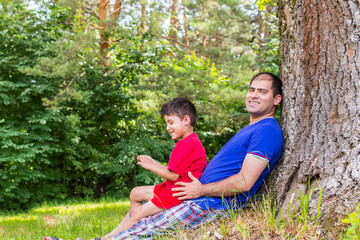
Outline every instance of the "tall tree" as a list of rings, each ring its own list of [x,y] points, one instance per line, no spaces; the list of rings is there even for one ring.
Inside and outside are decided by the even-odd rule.
[[[259,8],[258,11],[258,16],[257,14],[258,25],[258,31],[257,35],[258,39],[258,44],[260,48],[262,44],[262,42],[261,38],[262,40],[263,30],[263,21],[262,12]]]
[[[146,8],[147,2],[148,1],[144,0],[140,2],[141,6],[141,30],[142,34],[146,32]]]
[[[206,38],[207,36],[205,32],[205,29],[202,30],[201,39],[201,44],[204,50],[206,49]],[[205,6],[205,3],[202,3],[201,6],[201,10],[202,14],[201,14],[203,17],[203,21],[206,22],[207,20],[207,13],[206,9],[207,10]]]
[[[109,55],[107,51],[108,49],[111,45],[110,36],[109,32],[111,32],[115,26],[116,21],[119,16],[120,12],[123,2],[122,0],[116,0],[113,9],[113,11],[110,11],[109,16],[108,18],[108,8],[110,4],[110,0],[100,0],[99,5],[99,16],[100,24],[99,22],[100,36],[99,44],[100,46],[100,64],[107,66],[109,65]]]
[[[184,37],[186,49],[186,53],[189,54],[190,54],[190,45],[188,33],[188,26],[187,19],[186,8],[187,10],[186,5],[186,0],[182,0],[183,10],[183,23],[184,33]]]
[[[278,13],[280,24],[280,47],[281,73],[284,84],[284,96],[282,126],[285,136],[285,143],[282,163],[278,169],[278,175],[275,182],[279,192],[278,196],[282,203],[287,198],[291,200],[297,194],[293,190],[310,191],[306,181],[310,180],[310,188],[318,185],[310,201],[310,208],[316,208],[317,203],[321,188],[324,188],[322,198],[322,211],[327,211],[324,216],[336,218],[337,214],[346,214],[345,208],[349,208],[360,200],[359,190],[360,174],[360,48],[360,26],[359,15],[360,9],[359,2],[354,0],[325,0],[321,1],[301,0],[279,0]]]
[[[178,8],[178,0],[173,0],[171,8],[170,25],[169,38],[175,47],[175,45],[177,44],[177,40],[178,22],[178,18],[177,14]]]

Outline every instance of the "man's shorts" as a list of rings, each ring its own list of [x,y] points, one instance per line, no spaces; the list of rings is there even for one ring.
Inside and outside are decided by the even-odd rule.
[[[198,205],[192,200],[187,200],[176,206],[167,210],[151,216],[144,218],[140,219],[136,224],[127,230],[120,232],[120,234],[114,237],[116,240],[121,239],[153,239],[155,235],[165,234],[171,230],[181,227],[192,229],[199,227],[201,223],[211,222],[215,220],[219,217],[227,217],[228,213],[225,211],[220,211],[215,209],[205,210]]]

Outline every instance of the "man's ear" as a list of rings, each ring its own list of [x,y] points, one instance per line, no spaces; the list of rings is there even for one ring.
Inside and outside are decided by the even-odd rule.
[[[184,115],[183,120],[185,123],[185,125],[187,125],[191,124],[191,120],[189,115]]]
[[[276,106],[281,102],[282,98],[283,97],[279,94],[277,94],[274,98],[274,106]]]

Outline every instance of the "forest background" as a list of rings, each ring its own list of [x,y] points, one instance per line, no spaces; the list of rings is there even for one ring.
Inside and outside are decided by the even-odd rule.
[[[250,78],[259,71],[270,71],[279,75],[279,40],[275,1],[251,1],[239,0],[159,1],[143,0],[139,1],[51,0],[45,1],[1,0],[0,8],[0,210],[26,209],[45,201],[59,201],[76,198],[98,198],[105,197],[126,198],[133,186],[155,184],[161,182],[160,178],[136,165],[136,155],[146,154],[165,164],[175,144],[166,131],[159,111],[162,104],[178,96],[187,97],[195,103],[199,117],[195,130],[204,144],[209,161],[237,131],[248,124],[248,116],[245,109],[244,100]]]

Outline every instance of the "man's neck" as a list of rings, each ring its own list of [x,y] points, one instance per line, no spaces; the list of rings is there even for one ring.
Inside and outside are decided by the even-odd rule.
[[[250,125],[251,125],[257,122],[266,118],[274,118],[274,114],[266,114],[268,115],[258,116],[254,116],[250,115]]]

